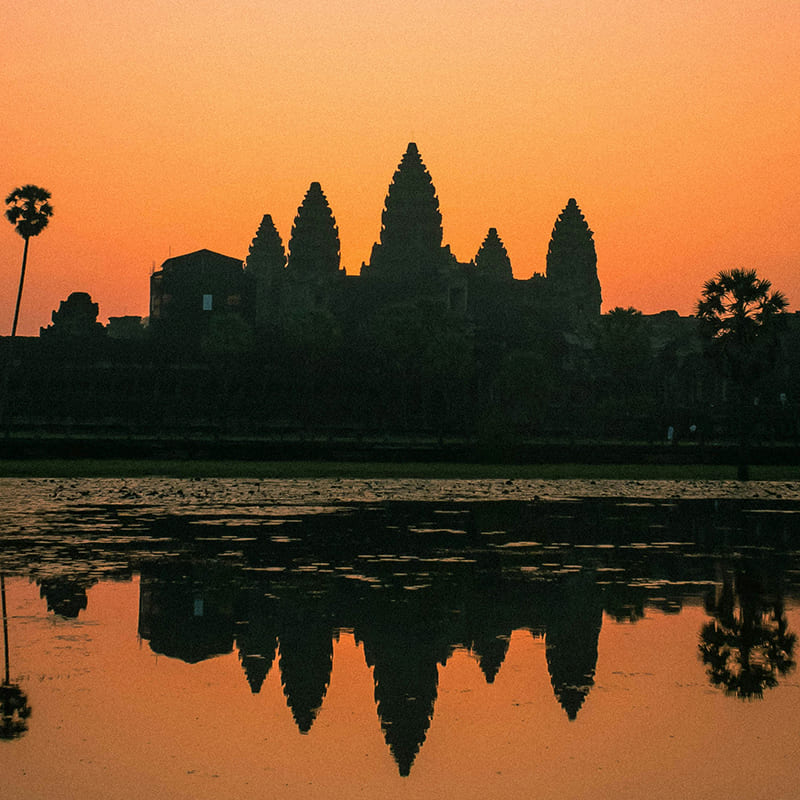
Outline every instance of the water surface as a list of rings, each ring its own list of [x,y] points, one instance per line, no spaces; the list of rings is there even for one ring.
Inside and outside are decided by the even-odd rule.
[[[800,628],[800,507],[796,484],[726,484],[529,482],[106,480],[0,481],[0,565],[4,573],[9,651],[5,733],[0,760],[8,796],[33,798],[390,797],[572,797],[577,798],[796,797],[800,701],[795,634]]]

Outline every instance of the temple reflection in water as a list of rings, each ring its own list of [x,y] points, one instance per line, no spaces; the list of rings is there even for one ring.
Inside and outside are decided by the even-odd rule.
[[[76,619],[87,609],[87,591],[97,580],[140,578],[138,634],[155,654],[195,664],[237,651],[243,679],[255,695],[276,669],[287,705],[298,731],[308,734],[324,704],[333,669],[334,643],[341,631],[351,631],[371,671],[376,708],[385,740],[401,775],[409,775],[434,717],[441,667],[459,650],[469,651],[490,685],[502,671],[512,634],[522,631],[542,641],[553,696],[569,720],[577,720],[594,686],[603,618],[636,623],[652,608],[675,614],[687,603],[702,604],[709,616],[698,634],[697,657],[704,665],[710,686],[750,700],[773,687],[795,667],[795,636],[787,624],[784,603],[798,598],[797,510],[793,505],[711,501],[630,503],[611,499],[576,502],[394,503],[360,507],[284,509],[264,520],[244,510],[211,515],[201,510],[176,516],[133,513],[131,509],[83,506],[72,520],[60,519],[57,535],[7,538],[6,559],[15,574],[34,577],[51,613]]]

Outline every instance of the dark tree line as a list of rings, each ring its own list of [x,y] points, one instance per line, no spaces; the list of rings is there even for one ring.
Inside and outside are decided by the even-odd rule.
[[[733,381],[726,361],[716,355],[716,341],[702,338],[696,319],[647,318],[632,309],[616,309],[601,318],[589,335],[566,334],[544,315],[530,315],[522,308],[488,303],[471,320],[435,302],[399,302],[377,307],[366,305],[343,314],[330,307],[300,309],[259,332],[237,315],[219,316],[194,346],[153,336],[130,340],[109,338],[95,320],[85,297],[73,316],[66,302],[40,339],[18,339],[10,366],[9,415],[13,428],[43,430],[76,427],[178,435],[193,428],[242,435],[288,430],[369,434],[467,437],[498,449],[526,438],[549,437],[658,442],[672,426],[676,441],[737,440],[744,425],[751,441],[796,441],[800,332],[794,324],[776,336],[777,355],[749,376],[745,385]],[[9,360],[8,340],[4,340],[1,358]]]

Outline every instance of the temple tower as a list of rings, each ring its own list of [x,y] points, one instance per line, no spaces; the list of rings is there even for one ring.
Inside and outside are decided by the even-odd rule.
[[[475,257],[475,263],[479,277],[500,278],[509,279],[513,278],[512,267],[508,254],[496,228],[492,227],[488,232]]]
[[[597,259],[593,234],[574,198],[570,198],[567,205],[556,220],[547,252],[546,267],[547,284],[553,300],[565,314],[577,321],[600,316],[601,290],[597,272]]]
[[[440,280],[454,260],[448,247],[442,247],[442,218],[434,185],[415,143],[410,142],[389,187],[382,216],[381,241],[373,246],[369,265],[362,267],[363,275],[403,284],[426,285]]]
[[[340,240],[334,216],[319,183],[314,181],[309,188],[295,218],[290,240],[287,269],[294,277],[307,276],[336,275],[340,269]]]
[[[250,246],[245,265],[245,274],[252,292],[255,320],[260,323],[275,317],[280,305],[281,282],[286,265],[286,256],[282,240],[270,215],[264,215]]]
[[[329,310],[335,303],[335,297],[345,278],[345,272],[340,265],[340,243],[337,225],[327,199],[318,182],[312,182],[296,215],[288,248],[289,252],[281,294],[281,313],[283,317]]]

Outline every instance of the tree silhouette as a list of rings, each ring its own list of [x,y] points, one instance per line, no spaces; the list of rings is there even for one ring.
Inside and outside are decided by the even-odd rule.
[[[8,619],[5,586],[5,576],[0,573],[0,602],[2,610],[4,649],[4,674],[2,684],[0,684],[0,739],[8,739],[17,738],[27,731],[27,719],[30,715],[31,711],[26,695],[18,685],[10,682],[10,666],[8,636]]]
[[[470,352],[468,339],[463,330],[463,323],[439,303],[429,300],[418,300],[384,306],[366,318],[364,324],[370,348],[369,360],[362,365],[362,380],[375,388],[376,413],[394,416],[392,423],[406,429],[417,427],[441,430],[446,421],[458,418],[461,403],[467,391]],[[381,424],[386,425],[390,420],[382,419]]]
[[[0,687],[0,739],[9,739],[18,738],[26,732],[28,725],[27,720],[31,712],[26,695],[17,684],[3,683]]]
[[[704,284],[701,298],[697,304],[697,315],[701,322],[703,333],[718,345],[734,380],[738,382],[746,382],[759,368],[768,349],[773,345],[777,322],[788,305],[788,299],[778,290],[772,291],[771,281],[758,277],[756,270],[733,269],[719,272]]]
[[[422,160],[416,144],[410,142],[389,187],[382,216],[381,241],[373,246],[369,265],[364,274],[375,274],[391,280],[411,283],[434,277],[452,258],[447,247],[442,247],[443,230],[438,198],[430,175]]]
[[[513,278],[511,263],[505,247],[495,227],[491,227],[488,232],[475,257],[475,264],[480,275],[502,278]]]
[[[324,306],[314,307],[313,302],[298,293],[292,306],[283,313],[281,319],[281,342],[286,365],[290,365],[286,382],[291,386],[293,412],[306,425],[324,424],[330,420],[331,410],[342,389],[338,365],[343,339],[340,319]]]
[[[295,276],[330,275],[338,273],[340,266],[340,242],[336,222],[325,195],[318,182],[312,182],[309,188],[295,218],[289,245],[289,253],[287,269]]]
[[[710,343],[713,354],[718,356],[736,388],[738,398],[739,456],[738,475],[743,481],[749,477],[747,458],[748,420],[748,391],[773,354],[777,345],[776,335],[783,312],[788,305],[788,299],[778,290],[773,291],[769,280],[759,278],[755,270],[734,269],[719,272],[705,283],[696,310],[702,332]]]
[[[201,349],[205,354],[222,358],[226,367],[231,366],[227,361],[231,356],[249,352],[253,344],[253,332],[250,324],[238,312],[226,310],[212,316],[208,324],[207,330],[200,340]]]
[[[65,618],[77,618],[81,612],[87,608],[88,603],[87,590],[97,581],[86,577],[76,578],[68,576],[53,576],[39,579],[40,597],[47,600],[47,609]]]
[[[632,307],[616,307],[601,318],[596,347],[598,381],[601,388],[601,397],[606,399],[609,410],[614,409],[621,416],[629,417],[633,413],[640,412],[654,396],[648,380],[652,362],[650,331],[640,311]]]
[[[39,235],[47,225],[53,213],[53,209],[49,202],[51,196],[49,190],[30,184],[15,188],[6,198],[5,202],[8,207],[5,214],[10,223],[15,226],[15,230],[24,240],[23,258],[11,334],[12,338],[15,337],[24,282],[30,238]]]
[[[790,672],[795,667],[794,654],[796,636],[788,630],[782,599],[778,598],[769,603],[764,600],[758,583],[745,574],[739,574],[733,581],[727,574],[719,597],[708,599],[707,609],[715,617],[703,626],[700,633],[699,653],[712,685],[723,688],[726,693],[744,699],[762,698],[764,689],[776,687],[779,677]]]
[[[555,222],[546,258],[546,276],[555,298],[562,306],[562,310],[575,321],[582,321],[587,316],[599,316],[601,303],[601,290],[596,268],[597,259],[593,234],[574,198],[570,198],[567,204]]]

